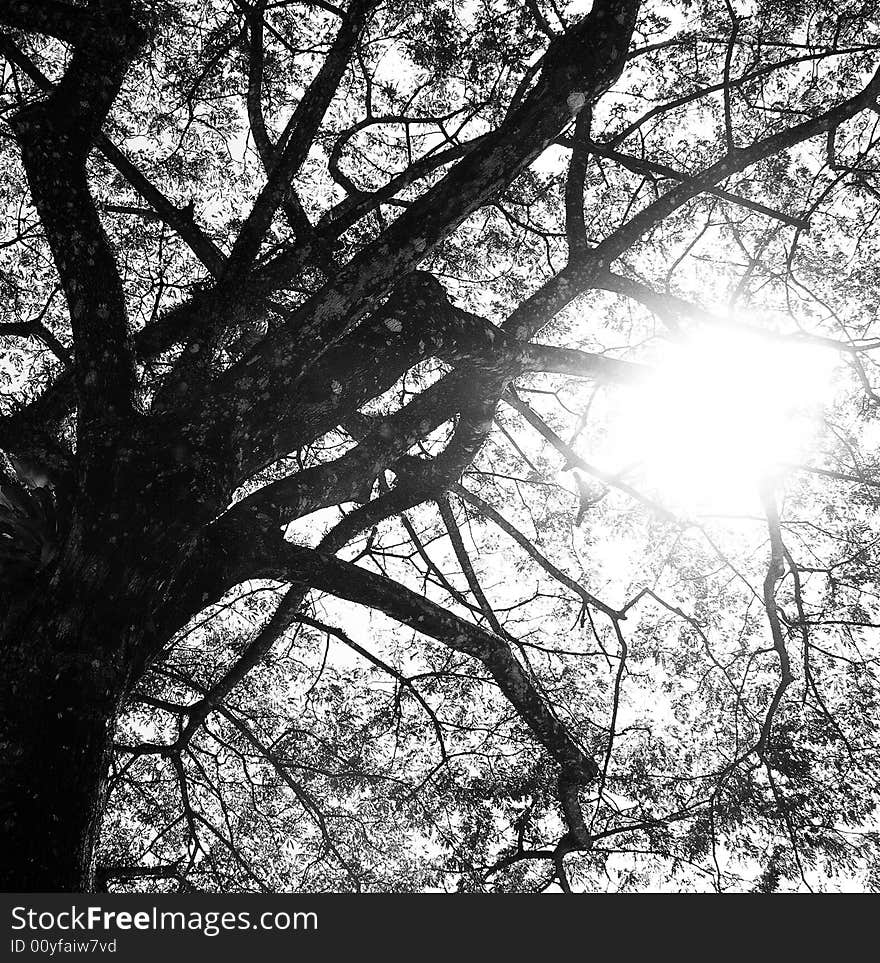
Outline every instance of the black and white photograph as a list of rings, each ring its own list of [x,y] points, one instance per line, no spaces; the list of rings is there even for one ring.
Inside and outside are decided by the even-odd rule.
[[[212,937],[212,929],[309,930],[308,896],[419,895],[478,895],[871,894],[880,888],[880,2],[855,0],[0,0],[0,892],[90,896],[43,920],[18,898],[7,941],[13,954],[123,953],[124,929],[163,929],[160,916],[109,912],[123,896],[183,910],[207,898],[295,899],[284,912],[186,924]],[[91,948],[54,929],[90,931]]]

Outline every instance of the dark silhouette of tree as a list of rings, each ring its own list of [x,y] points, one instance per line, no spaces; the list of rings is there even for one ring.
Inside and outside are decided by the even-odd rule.
[[[877,733],[877,463],[874,449],[879,55],[877,5],[860,2],[550,2],[369,0],[0,0],[3,105],[2,372],[0,538],[0,882],[5,890],[175,889],[495,889],[696,887],[774,889],[876,879]],[[843,359],[819,444],[762,481],[752,516],[714,519],[676,506],[634,466],[606,466],[590,452],[613,427],[613,399],[649,392],[656,349],[745,312],[759,352],[813,344]],[[777,375],[747,360],[738,374],[744,395]]]

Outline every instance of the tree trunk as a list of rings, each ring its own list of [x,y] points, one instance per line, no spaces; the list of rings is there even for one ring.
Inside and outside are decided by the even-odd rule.
[[[87,892],[93,888],[95,852],[100,830],[114,720],[127,685],[126,653],[129,640],[119,636],[118,613],[92,599],[67,595],[67,604],[58,605],[53,592],[43,591],[39,600],[26,604],[13,602],[0,623],[0,888],[4,891],[60,891]]]

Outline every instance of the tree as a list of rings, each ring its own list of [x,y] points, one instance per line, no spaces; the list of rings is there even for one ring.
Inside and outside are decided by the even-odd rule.
[[[0,841],[4,890],[177,889],[522,889],[662,886],[773,889],[876,880],[877,646],[875,391],[878,37],[876,4],[837,2],[571,3],[272,0],[0,0],[3,70],[3,411],[0,417]],[[677,449],[651,415],[665,353],[720,325],[753,337],[731,384],[689,388],[686,411],[722,392],[759,399],[745,431],[782,444],[793,422],[773,416],[808,384],[802,368],[783,396],[768,394],[806,343],[843,360],[810,448],[755,479],[756,510],[701,515],[641,466],[605,465],[590,454],[623,432],[616,410],[630,404],[693,476],[719,428],[709,424]]]

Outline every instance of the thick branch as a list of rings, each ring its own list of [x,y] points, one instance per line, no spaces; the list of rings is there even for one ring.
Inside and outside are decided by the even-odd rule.
[[[621,0],[599,0],[587,17],[549,47],[540,81],[519,108],[512,113],[479,151],[471,152],[438,183],[403,213],[380,238],[368,246],[296,312],[285,331],[268,339],[218,383],[212,407],[217,417],[230,411],[230,398],[240,397],[243,391],[242,378],[253,381],[254,364],[261,372],[260,385],[274,398],[290,398],[306,363],[325,350],[377,302],[397,276],[407,272],[474,211],[503,188],[547,146],[580,108],[603,92],[622,70],[638,4]],[[257,437],[282,419],[281,413],[262,409],[259,422],[240,426],[249,438]],[[271,265],[264,274],[271,278]]]
[[[108,474],[112,448],[126,418],[131,414],[134,391],[134,368],[128,344],[128,325],[125,302],[115,258],[92,199],[86,172],[86,159],[113,102],[129,65],[145,35],[136,23],[124,20],[91,39],[88,46],[76,50],[62,79],[45,100],[22,109],[11,121],[20,147],[33,201],[40,215],[68,304],[74,339],[75,379],[79,404],[78,429],[85,472],[97,481]]]
[[[816,117],[726,154],[717,162],[675,187],[633,216],[612,234],[582,257],[570,260],[567,266],[518,307],[504,322],[503,327],[520,339],[529,339],[578,296],[595,286],[610,264],[626,252],[659,223],[700,193],[762,160],[822,133],[872,106],[880,92],[880,70],[862,91]]]
[[[274,558],[265,561],[276,577],[300,581],[340,598],[374,608],[457,651],[477,659],[485,666],[499,687],[538,740],[559,763],[571,779],[584,784],[599,774],[595,761],[586,754],[551,711],[511,652],[504,640],[461,619],[425,598],[388,579],[337,559],[329,558],[311,550],[279,542]]]

